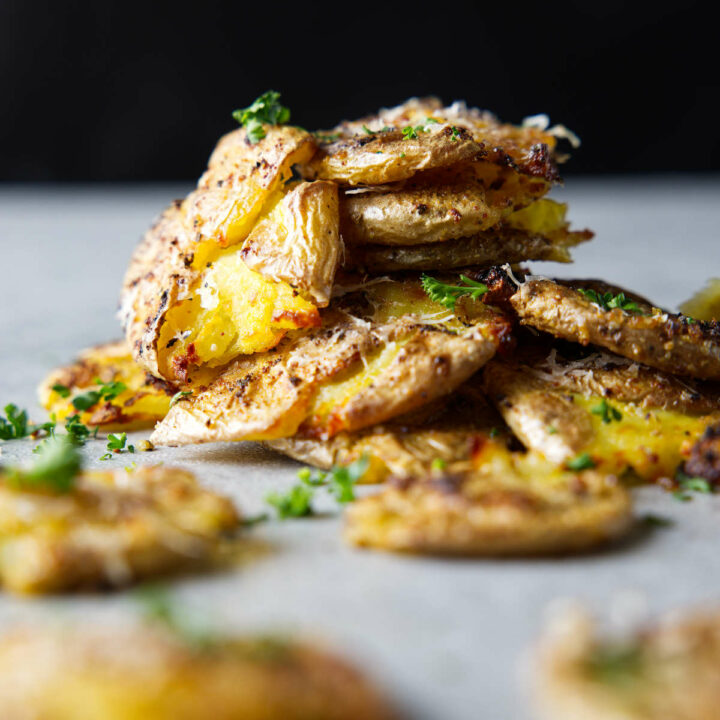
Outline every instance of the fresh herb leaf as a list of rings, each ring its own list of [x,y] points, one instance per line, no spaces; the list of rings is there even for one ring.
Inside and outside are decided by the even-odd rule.
[[[335,141],[341,136],[341,132],[331,133],[327,133],[315,132],[314,135],[319,142],[324,143],[330,143]]]
[[[673,525],[673,521],[669,518],[653,514],[647,514],[642,517],[642,521],[648,526],[655,527],[669,527]]]
[[[113,451],[122,451],[125,447],[127,439],[127,434],[124,432],[120,434],[109,433],[108,436],[107,449]]]
[[[104,382],[96,378],[95,383],[99,386],[99,390],[91,390],[75,396],[71,402],[75,409],[81,411],[87,411],[96,405],[100,400],[111,401],[127,389],[127,386],[122,382],[116,381]]]
[[[20,490],[47,490],[59,493],[69,492],[73,488],[76,478],[82,468],[82,459],[74,444],[65,438],[48,438],[38,445],[36,452],[37,458],[29,469],[13,468],[6,471],[5,481],[13,487]]]
[[[31,434],[32,430],[28,423],[28,415],[26,410],[21,410],[15,405],[11,403],[5,406],[4,410],[7,417],[0,416],[0,439],[6,440],[23,438]]]
[[[612,292],[599,293],[595,290],[589,289],[578,288],[578,291],[592,302],[597,305],[602,309],[606,311],[617,308],[627,312],[631,312],[642,314],[644,313],[637,303],[626,298],[625,294],[622,292],[614,296]]]
[[[62,384],[57,383],[53,385],[51,389],[63,398],[68,398],[70,394],[70,388]]]
[[[408,139],[415,139],[418,138],[417,129],[413,127],[408,125],[402,129],[403,139],[407,140]]]
[[[260,524],[269,520],[270,516],[266,513],[262,513],[257,515],[243,518],[240,522],[240,526],[248,528]]]
[[[368,135],[374,135],[375,133],[376,132],[370,129],[364,124],[362,126],[362,130]]]
[[[426,124],[439,124],[439,121],[436,119],[431,117],[427,117],[426,120]]]
[[[595,462],[587,452],[583,452],[566,462],[566,467],[570,470],[575,471],[579,471],[596,467],[595,466]]]
[[[642,652],[637,646],[613,646],[609,647],[597,647],[587,661],[587,668],[591,676],[598,681],[606,683],[629,682],[642,670]]]
[[[431,300],[443,305],[454,312],[457,299],[462,296],[469,296],[474,300],[479,299],[488,291],[488,287],[461,274],[460,279],[466,285],[449,285],[427,275],[423,274],[421,278],[422,286],[424,290]]]
[[[91,433],[90,429],[87,426],[80,422],[79,415],[75,414],[67,418],[65,428],[69,438],[75,445],[84,445]],[[97,427],[94,433],[97,434]]]
[[[682,493],[689,492],[696,492],[706,494],[714,494],[715,490],[714,485],[704,478],[690,476],[680,470],[676,475],[676,480],[678,487],[678,492]]]
[[[452,141],[456,141],[458,140],[460,136],[460,132],[459,128],[455,126],[451,126],[451,133],[450,140]]]
[[[266,134],[263,125],[281,125],[287,123],[290,119],[290,110],[279,102],[280,92],[269,90],[254,101],[249,107],[237,110],[232,113],[233,118],[242,126],[246,128],[248,139],[253,145],[264,138]]]
[[[613,421],[620,421],[622,418],[622,414],[616,408],[612,406],[603,398],[600,403],[591,409],[591,413],[597,415],[601,416],[602,422],[605,424],[609,424]]]
[[[439,472],[445,469],[447,465],[447,463],[444,459],[440,458],[434,458],[431,464],[431,471]]]
[[[101,393],[98,391],[92,390],[74,397],[71,402],[75,409],[81,411],[86,411],[95,406],[101,400]]]
[[[298,478],[306,485],[313,487],[326,487],[339,503],[346,503],[355,499],[354,486],[365,474],[369,467],[369,458],[365,455],[347,466],[334,466],[330,471],[326,472],[304,468],[298,472]]]
[[[311,505],[314,493],[313,489],[303,484],[294,485],[287,493],[269,493],[266,497],[266,502],[275,508],[279,518],[282,519],[307,516],[313,514],[312,505]]]
[[[191,390],[189,391],[179,391],[171,398],[170,402],[169,407],[173,407],[177,402],[186,398],[191,395],[192,395],[193,391]]]
[[[558,430],[553,426],[548,426],[547,431],[548,434],[551,435],[557,434]]]

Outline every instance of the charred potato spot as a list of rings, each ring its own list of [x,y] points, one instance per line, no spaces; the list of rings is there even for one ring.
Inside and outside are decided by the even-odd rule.
[[[305,720],[339,720],[346,717],[361,720],[389,720],[395,715],[381,695],[358,670],[320,647],[281,638],[211,636],[196,644],[159,626],[49,626],[41,627],[16,627],[0,637],[0,671],[5,679],[0,689],[0,703],[6,718],[41,717],[55,720],[112,719],[195,720],[211,717],[221,720]]]
[[[40,404],[60,421],[71,415],[78,414],[80,422],[89,426],[100,426],[104,429],[137,429],[152,426],[167,414],[175,387],[150,375],[134,361],[129,348],[123,340],[98,346],[84,351],[74,363],[54,370],[44,379],[38,389]],[[106,383],[116,382],[125,384],[126,389],[110,400],[102,400],[95,406],[86,411],[78,411],[72,404],[73,398],[89,390],[98,390],[97,380]],[[66,387],[70,394],[65,398],[52,388],[59,385]]]
[[[224,534],[238,528],[238,516],[230,500],[201,488],[190,473],[178,469],[158,467],[134,471],[88,472],[81,475],[70,492],[62,494],[14,489],[0,480],[0,583],[9,590],[21,593],[50,593],[92,587],[121,586],[137,580],[211,563]]]
[[[720,686],[717,681],[717,668],[720,661],[720,617],[716,611],[669,617],[632,635],[620,637],[602,637],[599,630],[585,612],[576,610],[556,618],[543,637],[536,654],[536,665],[538,698],[546,717],[562,720],[575,720],[580,717],[590,720],[613,720],[618,717],[636,720],[660,720],[664,718],[686,718],[690,720],[714,720],[720,700]]]
[[[585,550],[620,536],[631,526],[629,495],[610,478],[591,472],[576,474],[564,472],[537,455],[512,453],[502,444],[486,437],[478,443],[474,456],[474,469],[458,474],[404,479],[378,494],[356,501],[346,512],[346,538],[351,544],[395,551],[435,554],[486,555],[515,555],[548,554]]]

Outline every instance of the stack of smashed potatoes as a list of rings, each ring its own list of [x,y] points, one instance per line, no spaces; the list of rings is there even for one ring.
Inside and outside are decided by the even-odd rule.
[[[630,485],[656,482],[681,493],[689,480],[711,488],[720,481],[720,333],[710,302],[695,304],[695,317],[669,313],[634,293],[600,280],[555,280],[530,274],[525,261],[570,261],[570,248],[592,238],[591,231],[570,229],[565,206],[547,196],[559,179],[560,143],[576,146],[574,134],[539,115],[516,127],[459,102],[446,107],[436,99],[413,99],[398,107],[315,134],[291,125],[276,93],[268,93],[236,116],[242,126],[221,138],[195,190],[166,209],[135,250],[123,284],[120,311],[126,342],[97,347],[47,379],[41,392],[45,406],[61,418],[73,412],[72,399],[96,382],[122,381],[125,390],[82,414],[83,423],[113,429],[156,425],[150,441],[156,446],[227,441],[258,441],[295,459],[325,469],[367,459],[363,482],[387,484],[351,504],[346,512],[346,538],[353,544],[400,551],[494,555],[560,552],[590,548],[626,533],[632,525]],[[66,398],[51,389],[58,386],[71,388]]]

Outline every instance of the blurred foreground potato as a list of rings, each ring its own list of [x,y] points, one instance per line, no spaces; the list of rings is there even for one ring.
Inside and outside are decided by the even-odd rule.
[[[0,716],[5,720],[231,720],[388,720],[395,717],[382,697],[358,671],[339,658],[312,645],[269,638],[188,638],[160,627],[67,627],[19,627],[0,636]]]

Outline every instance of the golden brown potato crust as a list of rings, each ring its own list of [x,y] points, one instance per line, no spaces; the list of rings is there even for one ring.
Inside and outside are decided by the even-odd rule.
[[[497,441],[487,440],[476,450],[474,471],[456,474],[440,474],[394,481],[387,489],[353,503],[346,512],[346,538],[351,544],[395,551],[440,554],[504,556],[552,554],[586,550],[623,535],[631,525],[631,505],[629,495],[614,479],[594,472],[563,473],[536,456],[512,453]]]
[[[558,174],[554,156],[555,137],[536,128],[521,127],[500,123],[492,114],[467,107],[459,101],[445,108],[437,98],[414,98],[395,108],[385,110],[357,121],[343,123],[327,133],[331,141],[325,143],[320,135],[320,151],[313,161],[313,168],[319,178],[335,180],[348,185],[378,185],[407,178],[419,171],[446,166],[473,159],[509,167],[520,173],[552,181],[557,179]],[[402,135],[403,128],[418,126],[422,127],[409,137]]]
[[[360,672],[333,654],[309,644],[266,638],[210,638],[207,644],[198,646],[160,627],[18,627],[0,639],[0,704],[3,720],[28,720],[35,717],[51,720],[141,720],[308,720],[388,720],[395,716],[384,699]]]
[[[261,219],[251,232],[243,246],[242,259],[248,267],[268,278],[278,281],[285,281],[295,288],[302,290],[320,307],[328,306],[335,274],[343,247],[339,234],[339,216],[337,187],[334,183],[318,181],[310,183],[303,182],[288,192],[281,201],[278,210]]]
[[[91,587],[118,586],[168,572],[210,564],[224,534],[238,527],[239,519],[231,500],[199,487],[192,474],[176,468],[146,467],[129,472],[123,469],[112,472],[86,472],[79,477],[74,488],[66,493],[20,490],[7,485],[0,472],[0,584],[8,590],[23,593],[50,593]]]
[[[530,278],[518,287],[510,302],[523,323],[561,338],[586,345],[592,343],[634,360],[670,373],[705,379],[720,380],[720,325],[715,322],[691,322],[683,316],[654,311],[651,315],[631,313],[618,308],[603,310],[577,290],[550,280]]]
[[[576,612],[555,621],[541,642],[536,655],[537,690],[543,717],[555,720],[716,720],[720,704],[720,615],[716,610],[670,618],[652,627],[645,628],[632,637],[621,639],[603,639],[588,616]]]
[[[471,379],[448,398],[444,398],[382,425],[377,425],[355,433],[341,432],[327,440],[293,437],[267,441],[266,445],[296,460],[327,470],[334,466],[348,465],[364,456],[369,457],[370,467],[362,479],[363,483],[382,482],[390,476],[403,477],[428,474],[434,462],[441,461],[447,466],[457,467],[470,461],[477,436],[502,431],[505,423],[476,386],[477,382]]]
[[[483,267],[503,263],[512,264],[532,260],[545,260],[559,262],[571,262],[569,249],[590,239],[593,235],[587,231],[567,231],[548,237],[533,234],[520,230],[503,228],[493,231],[486,231],[471,237],[465,237],[440,243],[397,247],[388,247],[381,245],[369,245],[354,247],[347,252],[345,267],[363,270],[374,273],[410,270],[446,270],[471,266]]]
[[[46,377],[38,388],[39,401],[49,413],[55,413],[59,421],[75,413],[80,414],[79,421],[89,426],[98,426],[108,430],[121,429],[125,430],[151,427],[167,413],[171,398],[178,390],[174,386],[149,374],[134,361],[130,349],[125,341],[121,340],[100,345],[84,350],[73,364],[55,369]],[[88,411],[77,411],[70,402],[74,396],[89,390],[98,390],[96,380],[106,383],[121,382],[128,388],[112,400],[102,401]],[[71,393],[66,400],[51,388],[56,385],[64,385]]]
[[[200,277],[205,267],[208,253],[212,247],[224,247],[245,239],[269,197],[280,185],[289,162],[309,155],[314,147],[310,135],[294,128],[272,127],[267,130],[266,137],[255,145],[249,146],[244,129],[237,130],[222,138],[210,159],[208,170],[201,178],[197,189],[183,201],[175,201],[147,232],[133,254],[124,279],[120,301],[120,317],[125,334],[136,361],[156,376],[163,376],[158,363],[158,338],[167,313]]]
[[[323,313],[323,327],[284,340],[275,350],[237,360],[204,391],[176,404],[152,436],[153,442],[170,445],[231,440],[268,440],[296,435],[328,439],[342,430],[355,431],[410,411],[451,392],[491,358],[498,347],[509,341],[510,326],[504,317],[479,304],[472,305],[464,321],[450,315],[443,307],[430,302],[417,281],[372,286],[363,292],[346,295]],[[397,302],[383,301],[383,293],[394,292]],[[394,316],[381,316],[399,304]],[[422,312],[429,309],[432,316],[424,319]],[[462,303],[458,304],[458,316],[463,317]]]

